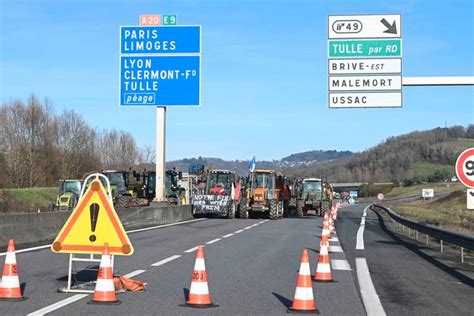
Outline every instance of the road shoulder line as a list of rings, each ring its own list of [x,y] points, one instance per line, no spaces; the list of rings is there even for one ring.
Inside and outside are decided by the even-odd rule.
[[[382,316],[386,315],[378,295],[377,294],[371,278],[366,259],[364,258],[356,258],[356,272],[357,276],[363,303],[365,307],[368,316]]]

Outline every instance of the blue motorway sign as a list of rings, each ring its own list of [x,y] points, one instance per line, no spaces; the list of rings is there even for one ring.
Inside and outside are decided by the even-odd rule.
[[[201,51],[200,34],[201,30],[200,26],[139,26],[121,26],[121,54],[165,54],[188,53],[195,53],[199,54]]]
[[[121,56],[121,104],[129,106],[146,105],[162,106],[185,105],[200,105],[200,56],[150,56],[146,57],[126,56]]]
[[[125,106],[200,106],[200,98],[201,26],[123,26],[121,31],[120,78],[120,105]]]

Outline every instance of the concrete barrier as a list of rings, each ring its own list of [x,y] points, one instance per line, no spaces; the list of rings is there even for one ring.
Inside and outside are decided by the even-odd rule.
[[[7,245],[9,239],[13,238],[18,249],[48,244],[52,242],[59,232],[70,215],[70,212],[46,212],[44,213],[31,213],[9,214],[0,215],[0,252],[3,252]],[[167,224],[193,219],[191,206],[187,205],[183,206],[152,204],[151,206],[125,209],[117,209],[117,213],[125,229],[129,230]]]

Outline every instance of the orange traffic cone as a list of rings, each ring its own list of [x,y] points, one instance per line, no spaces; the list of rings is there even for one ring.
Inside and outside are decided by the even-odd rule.
[[[332,216],[329,216],[329,228],[330,234],[334,234],[336,233],[333,219],[332,220]]]
[[[321,241],[324,237],[325,238],[329,239],[330,236],[329,223],[327,220],[323,220],[323,223],[321,237]]]
[[[321,242],[321,244],[318,260],[317,267],[313,280],[319,282],[334,282],[331,270],[329,253],[328,252],[329,244],[327,240],[327,239]]]
[[[111,263],[111,261],[108,244],[105,242],[100,264],[96,286],[92,300],[87,303],[92,304],[112,304],[117,305],[121,303],[116,297],[115,288],[113,280],[113,269]]]
[[[212,303],[209,291],[208,285],[207,274],[205,264],[203,247],[199,245],[196,255],[196,259],[193,274],[192,280],[189,293],[188,298],[185,305],[191,307],[203,308],[210,307],[214,307],[218,306]]]
[[[10,239],[8,244],[4,267],[2,277],[0,284],[0,300],[10,300],[21,301],[27,298],[22,296],[19,280],[18,270],[17,265],[15,251],[15,247],[13,239]]]
[[[300,267],[298,275],[297,280],[296,288],[292,305],[288,310],[288,312],[318,313],[319,313],[316,307],[316,302],[313,295],[313,291],[310,273],[309,256],[308,251],[304,248],[300,261]]]

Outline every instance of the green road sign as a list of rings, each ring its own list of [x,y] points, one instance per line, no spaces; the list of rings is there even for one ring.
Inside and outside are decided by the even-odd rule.
[[[329,40],[329,57],[401,57],[401,39],[393,39],[385,40],[379,39],[381,40]]]
[[[162,20],[163,25],[176,25],[176,15],[163,15]]]

